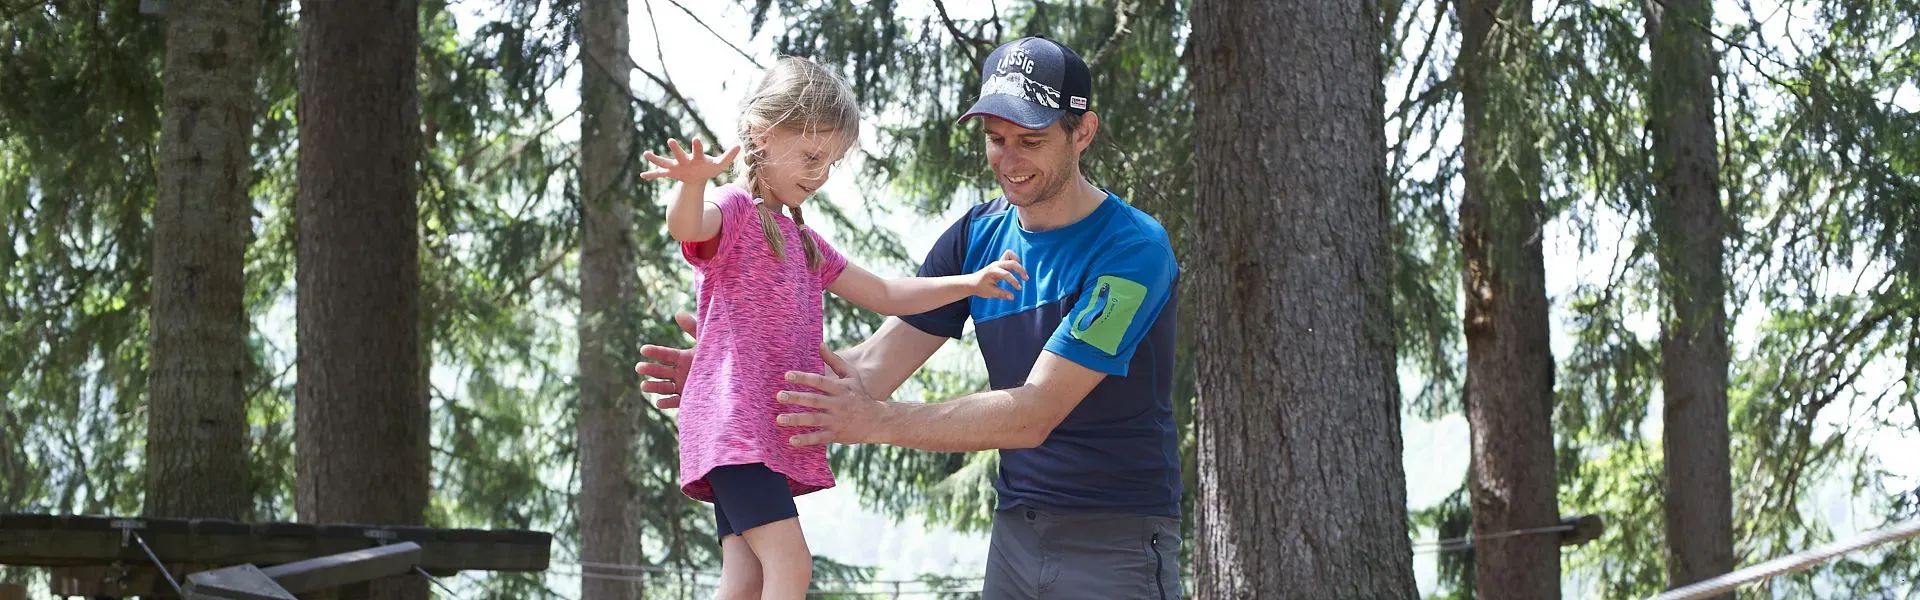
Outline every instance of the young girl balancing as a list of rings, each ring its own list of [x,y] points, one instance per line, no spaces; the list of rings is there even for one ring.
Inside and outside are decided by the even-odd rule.
[[[811,577],[811,556],[801,532],[793,497],[833,486],[824,447],[792,447],[787,439],[806,430],[776,426],[776,414],[801,408],[776,403],[777,392],[805,390],[784,381],[785,371],[825,372],[819,350],[822,339],[823,292],[830,291],[863,308],[888,315],[916,314],[973,296],[1012,299],[1002,283],[1018,288],[1026,274],[1012,254],[972,275],[935,278],[883,279],[852,265],[803,222],[800,206],[827,181],[833,166],[852,146],[858,136],[858,108],[849,88],[833,74],[807,59],[782,57],[744,103],[738,134],[741,145],[718,157],[708,156],[697,138],[684,150],[677,139],[669,141],[672,159],[646,153],[644,158],[658,167],[641,175],[644,179],[673,178],[682,184],[667,213],[669,231],[698,275],[699,348],[683,391],[680,412],[680,487],[689,497],[713,503],[722,549],[721,598],[803,598]],[[744,157],[744,172],[737,182],[708,191],[707,181],[723,173],[736,157]]]

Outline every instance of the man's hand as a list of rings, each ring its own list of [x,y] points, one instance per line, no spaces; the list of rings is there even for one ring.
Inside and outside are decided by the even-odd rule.
[[[642,392],[668,395],[655,403],[661,409],[677,408],[680,404],[680,394],[687,379],[689,368],[694,358],[694,350],[690,348],[675,348],[644,344],[640,351],[646,359],[636,363],[635,371],[639,376],[651,378],[642,382]],[[682,330],[697,340],[697,322],[691,313],[682,312],[675,314],[675,320]]]
[[[878,443],[884,441],[883,429],[889,403],[873,399],[867,390],[859,373],[850,368],[840,357],[830,352],[823,346],[820,353],[827,366],[829,376],[792,370],[786,373],[786,380],[812,388],[822,393],[782,392],[776,396],[781,403],[810,407],[820,412],[780,414],[777,418],[778,425],[790,427],[817,427],[818,431],[792,437],[789,442],[796,447],[831,443]]]

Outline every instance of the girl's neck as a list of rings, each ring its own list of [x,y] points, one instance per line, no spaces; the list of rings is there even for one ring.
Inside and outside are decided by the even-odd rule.
[[[756,205],[760,205],[778,215],[787,207],[777,199],[765,194],[746,178],[742,177],[732,182],[733,185],[747,191],[750,197],[756,201]]]
[[[757,203],[756,209],[767,213],[773,216],[784,216],[784,205],[775,200],[769,199],[765,199],[761,202]]]

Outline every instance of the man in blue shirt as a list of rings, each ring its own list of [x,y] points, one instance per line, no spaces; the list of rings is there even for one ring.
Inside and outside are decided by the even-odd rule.
[[[930,312],[887,321],[867,342],[835,354],[823,353],[833,374],[789,373],[788,378],[819,393],[782,393],[780,401],[818,410],[780,415],[781,425],[820,428],[793,438],[793,444],[882,443],[933,451],[999,450],[998,497],[984,591],[987,598],[1178,598],[1180,476],[1176,428],[1171,404],[1178,270],[1166,232],[1155,219],[1083,179],[1078,162],[1099,130],[1099,117],[1089,110],[1090,74],[1075,52],[1050,40],[1028,37],[997,48],[983,66],[982,97],[961,119],[981,121],[988,161],[1005,196],[973,208],[940,237],[920,268],[921,277],[972,273],[1012,252],[1030,275],[1011,300],[972,298]],[[993,390],[942,402],[898,403],[884,401],[949,338],[957,338],[971,319]],[[692,351],[648,346],[642,352],[659,363],[636,364],[637,371],[660,379],[643,386],[649,392],[677,393]]]

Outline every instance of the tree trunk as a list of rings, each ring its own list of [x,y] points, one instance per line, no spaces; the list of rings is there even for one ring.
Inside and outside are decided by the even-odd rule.
[[[1371,3],[1201,1],[1195,4],[1189,61],[1195,101],[1195,252],[1189,255],[1195,296],[1212,299],[1220,308],[1198,312],[1198,355],[1196,412],[1199,480],[1196,588],[1199,598],[1415,598],[1408,533],[1390,304],[1387,197],[1385,188],[1379,7]]]
[[[419,126],[416,70],[419,33],[415,0],[351,4],[324,2],[303,4],[299,21],[298,194],[296,199],[298,347],[297,420],[297,510],[302,521],[423,525],[429,484],[428,409],[420,393],[420,287],[416,187]],[[372,587],[372,598],[426,598],[426,582],[419,577],[385,579]]]
[[[1664,0],[1646,3],[1652,62],[1650,90],[1657,190],[1651,214],[1662,291],[1667,307],[1661,330],[1664,462],[1667,496],[1665,507],[1668,585],[1676,587],[1728,572],[1734,567],[1727,397],[1729,352],[1727,348],[1723,240],[1728,225],[1719,199],[1717,152],[1713,110],[1716,61],[1704,28],[1712,25],[1712,6],[1705,0]]]
[[[581,385],[577,432],[581,485],[578,502],[582,562],[630,565],[640,562],[639,520],[633,504],[637,494],[631,462],[636,453],[634,428],[639,399],[629,363],[637,355],[636,304],[632,203],[635,199],[633,114],[629,98],[627,0],[586,0],[581,21],[583,121],[581,135],[581,310],[578,364]],[[589,578],[582,583],[582,598],[589,600],[631,599],[639,596],[642,588],[633,582]],[[582,567],[587,571],[632,577],[633,572]]]
[[[260,12],[256,3],[177,0],[168,9],[158,196],[153,212],[152,297],[145,515],[156,517],[209,517],[239,520],[249,513],[245,379],[247,324],[243,267],[249,221],[250,135],[255,107],[256,49]]]
[[[1473,0],[1459,5],[1462,42],[1459,65],[1465,109],[1464,158],[1465,191],[1460,207],[1467,358],[1465,405],[1471,429],[1470,491],[1474,537],[1558,525],[1552,418],[1554,366],[1550,345],[1542,247],[1545,208],[1541,196],[1541,162],[1535,144],[1539,138],[1528,111],[1537,110],[1537,87],[1530,83],[1531,0]],[[1544,533],[1482,539],[1474,541],[1475,595],[1484,600],[1560,598],[1558,535]]]

